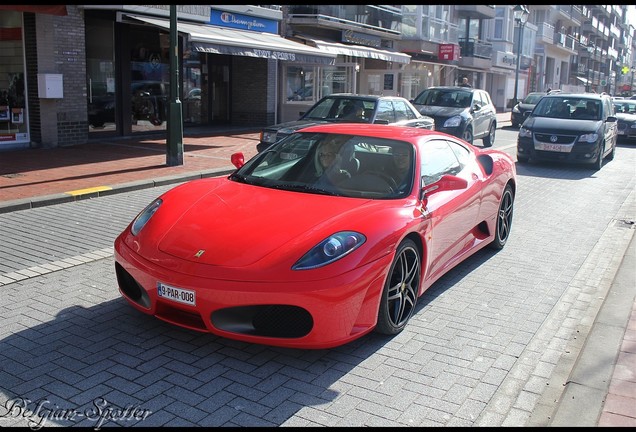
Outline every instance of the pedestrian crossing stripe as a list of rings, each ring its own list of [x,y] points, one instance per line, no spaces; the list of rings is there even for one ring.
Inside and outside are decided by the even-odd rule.
[[[112,190],[112,187],[106,186],[98,186],[96,187],[88,188],[70,191],[65,192],[65,193],[70,195],[75,196],[92,193],[99,192],[103,191]]]

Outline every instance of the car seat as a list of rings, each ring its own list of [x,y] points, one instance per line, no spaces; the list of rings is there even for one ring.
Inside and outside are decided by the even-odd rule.
[[[341,151],[342,154],[341,167],[346,170],[352,175],[356,174],[359,170],[360,166],[360,161],[355,156],[355,150],[353,142],[349,141],[343,147]]]

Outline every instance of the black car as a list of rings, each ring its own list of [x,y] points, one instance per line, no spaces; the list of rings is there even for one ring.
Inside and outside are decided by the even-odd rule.
[[[472,145],[475,139],[482,139],[485,147],[491,147],[494,142],[497,124],[496,109],[488,92],[478,89],[456,86],[441,86],[437,87],[431,87],[421,92],[412,102],[421,114],[435,118],[435,129],[463,139]]]
[[[346,93],[337,93],[323,97],[297,120],[273,125],[263,129],[260,136],[260,141],[257,145],[257,151],[261,152],[275,142],[299,129],[316,124],[341,122],[354,123],[367,123],[401,125],[412,127],[428,129],[434,129],[434,122],[432,118],[423,115],[404,97],[372,95],[357,95]]]
[[[532,110],[540,99],[548,93],[542,92],[531,92],[522,100],[513,107],[511,113],[511,119],[512,127],[518,128],[522,124],[525,119],[525,113]]]
[[[617,118],[617,125],[618,141],[632,141],[636,140],[636,100],[628,99],[614,99],[613,103],[615,110],[615,114]]]
[[[157,81],[134,81],[131,85],[131,99],[132,121],[135,125],[138,120],[147,120],[156,126],[160,126],[163,122],[167,120],[168,110],[169,84]],[[114,93],[107,93],[89,98],[88,109],[88,120],[90,125],[96,128],[101,128],[106,123],[115,123],[115,97]]]
[[[530,160],[542,160],[585,163],[591,163],[596,169],[600,169],[605,158],[611,161],[614,157],[617,139],[617,120],[610,96],[587,93],[581,94],[560,93],[547,95],[540,100],[532,111],[526,114],[526,118],[519,130],[517,142],[517,159],[521,164]]]

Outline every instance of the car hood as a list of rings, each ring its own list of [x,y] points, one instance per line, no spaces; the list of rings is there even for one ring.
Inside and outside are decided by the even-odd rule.
[[[190,193],[174,195],[165,199],[164,205],[169,206],[175,200],[177,219],[162,221],[164,234],[158,245],[160,251],[181,259],[202,264],[227,266],[237,268],[248,266],[272,254],[288,255],[295,254],[294,261],[330,234],[341,229],[351,229],[356,218],[350,213],[378,202],[303,193],[260,187],[225,180],[214,183],[216,187],[204,194]],[[192,199],[192,203],[182,203],[183,199]],[[198,251],[206,251],[197,257]]]
[[[421,114],[435,118],[438,117],[451,117],[456,115],[460,115],[464,111],[469,108],[445,107],[438,106],[420,105],[415,105]]]
[[[316,125],[330,123],[329,121],[323,120],[314,119],[310,119],[304,120],[299,120],[281,123],[266,127],[264,130],[271,131],[278,131],[279,133],[290,134],[302,128]]]
[[[616,113],[615,115],[618,119],[626,121],[632,122],[636,121],[636,114],[626,113]]]
[[[524,122],[523,127],[530,129],[536,133],[548,133],[553,134],[574,133],[578,134],[587,132],[591,133],[595,132],[601,127],[602,121],[598,120],[568,119],[541,117],[537,117],[531,116]]]

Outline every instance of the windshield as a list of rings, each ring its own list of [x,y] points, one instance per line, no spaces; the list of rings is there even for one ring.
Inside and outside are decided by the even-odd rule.
[[[622,113],[636,114],[636,100],[633,101],[629,100],[618,100],[613,102],[614,107],[617,114]]]
[[[409,194],[413,184],[414,160],[412,144],[396,140],[354,135],[297,132],[285,138],[251,159],[228,178],[232,180],[257,186],[298,192],[360,198],[383,199],[400,198]]]
[[[320,120],[336,122],[371,123],[375,107],[375,100],[365,100],[358,98],[330,97],[325,97],[315,105],[302,117],[303,119]]]
[[[450,89],[427,89],[418,95],[414,101],[415,104],[430,106],[453,107],[460,107],[465,108],[471,106],[472,98],[472,93],[469,91],[457,89],[458,90]]]
[[[530,93],[532,94],[528,94],[524,100],[523,99],[523,103],[528,104],[535,104],[545,95],[543,94],[534,94]]]
[[[547,117],[564,119],[599,120],[601,111],[601,100],[583,98],[574,96],[572,97],[564,96],[562,97],[545,97],[540,100],[532,112],[532,116],[537,117]]]

